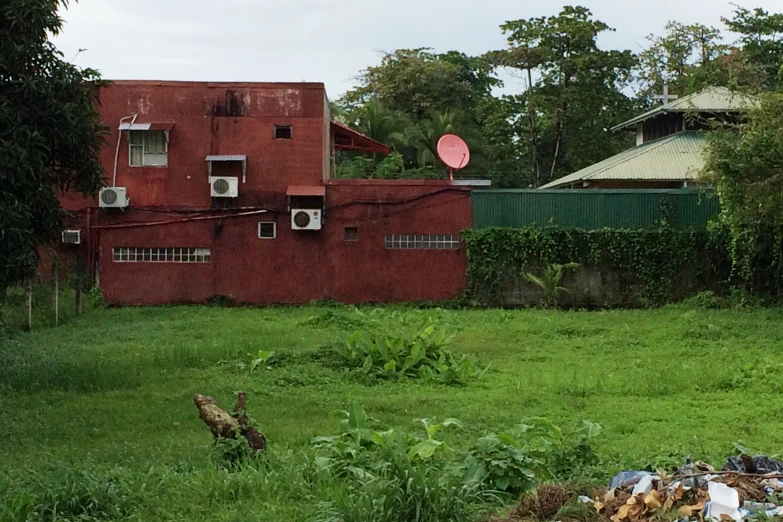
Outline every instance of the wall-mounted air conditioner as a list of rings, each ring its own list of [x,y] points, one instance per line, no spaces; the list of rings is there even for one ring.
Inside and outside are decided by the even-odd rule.
[[[213,197],[228,198],[234,198],[238,197],[238,177],[210,177],[211,195]]]
[[[129,204],[129,200],[128,200],[125,187],[105,187],[100,190],[99,197],[99,206],[102,208],[126,208]]]
[[[292,230],[321,230],[322,226],[322,211],[319,209],[291,209],[292,223]]]
[[[72,244],[77,245],[81,244],[81,230],[62,230],[62,244]]]

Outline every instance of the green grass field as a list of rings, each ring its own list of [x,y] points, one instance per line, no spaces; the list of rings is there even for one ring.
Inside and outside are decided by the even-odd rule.
[[[336,422],[328,413],[358,401],[379,426],[416,431],[415,419],[456,417],[465,427],[445,434],[446,441],[459,449],[487,432],[505,430],[528,416],[544,416],[563,426],[585,418],[604,427],[594,446],[602,460],[598,478],[623,469],[680,462],[686,454],[720,465],[738,440],[756,451],[774,454],[783,449],[783,365],[780,358],[783,310],[711,311],[674,307],[655,310],[588,312],[423,310],[411,313],[433,318],[453,335],[451,351],[471,354],[489,368],[483,379],[460,388],[416,381],[367,383],[335,364],[331,348],[373,313],[389,333],[396,329],[394,310],[312,307],[263,309],[199,307],[100,309],[70,319],[65,326],[41,328],[0,343],[0,441],[0,520],[23,520],[24,503],[49,505],[45,519],[224,520],[324,520],[330,487],[307,477],[311,437],[336,433]],[[217,470],[211,458],[211,437],[192,402],[195,392],[214,396],[223,407],[231,408],[235,390],[248,390],[249,410],[270,443],[270,460],[257,468],[233,473]],[[258,350],[276,351],[277,365],[251,373],[245,366]],[[81,504],[93,507],[77,518]]]

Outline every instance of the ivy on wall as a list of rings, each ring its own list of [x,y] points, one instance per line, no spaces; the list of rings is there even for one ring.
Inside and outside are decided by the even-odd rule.
[[[581,270],[588,269],[612,275],[627,293],[623,302],[628,306],[657,305],[678,300],[701,291],[718,289],[727,284],[731,271],[731,260],[723,232],[700,230],[680,231],[665,227],[655,230],[627,230],[607,229],[591,231],[573,228],[553,227],[528,227],[524,228],[502,228],[470,229],[463,231],[468,260],[468,296],[484,304],[493,305],[505,305],[505,294],[513,281],[517,281],[522,272],[537,272],[548,264],[578,262]],[[599,302],[594,304],[600,306],[609,304]]]

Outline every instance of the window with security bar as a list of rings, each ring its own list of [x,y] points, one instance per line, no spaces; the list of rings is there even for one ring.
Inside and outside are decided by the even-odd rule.
[[[460,247],[460,239],[459,235],[412,235],[403,234],[399,235],[385,235],[385,247],[388,249],[457,249]]]
[[[211,258],[211,249],[207,248],[155,248],[133,247],[115,247],[113,250],[113,260],[116,262],[161,262],[184,263],[209,263]]]
[[[166,131],[162,130],[155,130],[145,131],[129,131],[129,162],[130,166],[167,166],[168,138]]]

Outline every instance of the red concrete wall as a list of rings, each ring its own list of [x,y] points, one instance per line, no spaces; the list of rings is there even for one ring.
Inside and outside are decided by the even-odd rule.
[[[110,179],[112,175],[120,118],[137,113],[137,123],[172,122],[167,167],[129,167],[127,136],[122,137],[117,164],[117,186],[128,187],[129,209],[97,209],[96,203],[71,194],[63,197],[63,206],[73,212],[71,227],[83,229],[84,259],[97,278],[109,303],[156,304],[205,301],[218,295],[243,303],[302,303],[329,298],[349,303],[440,300],[458,297],[464,287],[467,264],[464,249],[385,249],[386,234],[452,235],[471,225],[469,189],[442,181],[330,180],[332,145],[329,111],[322,84],[283,84],[120,81],[100,92],[100,112],[111,134],[100,156]],[[286,192],[288,185],[317,185],[327,183],[323,230],[315,232],[293,231]],[[239,199],[211,199],[205,157],[211,154],[242,154],[247,156],[247,182],[239,185]],[[171,248],[211,248],[210,263],[138,262],[114,262],[112,252],[114,247]],[[258,221],[274,221],[277,225],[276,239],[258,239]],[[293,140],[273,140],[274,125],[292,125]],[[226,95],[242,103],[241,116],[226,116]],[[359,241],[344,241],[345,226],[359,227]],[[220,165],[233,175],[242,176],[238,165]],[[236,213],[260,211],[265,213],[236,217]]]
[[[470,225],[470,203],[468,190],[452,188],[448,183],[386,182],[365,183],[333,181],[328,187],[324,229],[317,232],[293,231],[290,225],[290,213],[284,208],[258,215],[204,221],[132,228],[100,229],[100,281],[107,299],[114,303],[154,304],[176,302],[200,302],[219,295],[238,302],[259,303],[302,303],[329,298],[348,303],[440,300],[458,297],[464,287],[467,265],[464,250],[390,250],[385,248],[385,234],[458,234]],[[112,261],[112,247],[188,247],[211,248],[211,263],[129,263]],[[125,223],[129,220],[156,221],[165,219],[159,215],[131,211],[113,218],[102,217],[101,226]],[[258,221],[277,222],[277,238],[258,239]],[[359,241],[344,241],[345,226],[359,227]],[[422,198],[405,204],[411,198]],[[181,219],[178,215],[164,218]]]
[[[100,92],[100,112],[105,125],[109,126],[108,146],[102,150],[101,160],[111,181],[113,176],[114,160],[120,119],[138,113],[137,123],[160,122],[175,122],[169,138],[168,167],[129,167],[129,144],[124,134],[120,143],[116,185],[127,187],[132,206],[150,206],[209,207],[213,204],[210,195],[206,155],[247,155],[247,182],[239,186],[240,198],[228,201],[231,206],[263,205],[264,196],[275,193],[285,193],[286,185],[320,183],[323,178],[323,145],[328,136],[324,136],[324,106],[325,92],[322,84],[269,84],[119,81]],[[224,113],[228,92],[243,103],[244,116],[219,116],[215,113]],[[292,125],[292,140],[273,139],[274,125]],[[238,165],[223,164],[219,166],[233,168],[231,175],[241,175]]]

